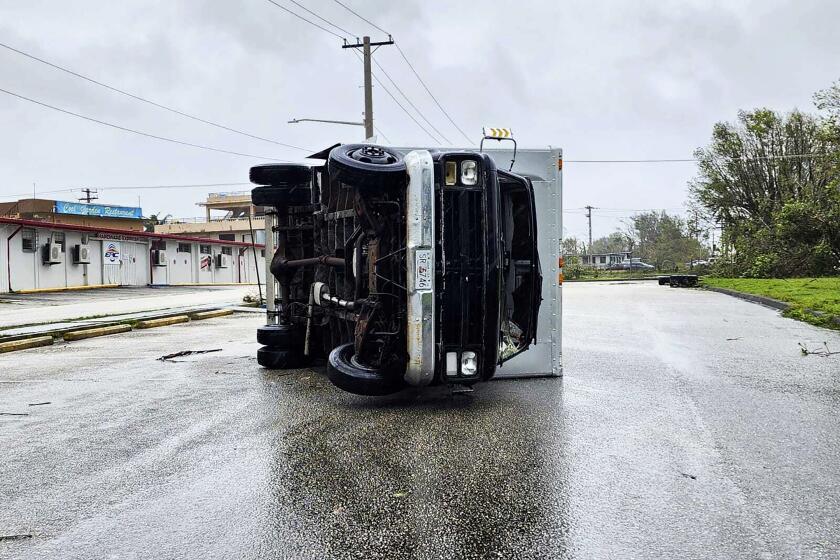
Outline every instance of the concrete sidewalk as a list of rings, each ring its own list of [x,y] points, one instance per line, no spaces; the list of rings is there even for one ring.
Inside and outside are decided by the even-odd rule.
[[[68,323],[96,324],[111,321],[116,317],[129,318],[137,313],[145,315],[149,312],[192,311],[213,307],[242,305],[244,296],[251,294],[257,297],[257,286],[201,286],[135,287],[107,288],[75,292],[64,292],[29,294],[0,294],[0,336],[18,334],[22,327],[53,325]]]

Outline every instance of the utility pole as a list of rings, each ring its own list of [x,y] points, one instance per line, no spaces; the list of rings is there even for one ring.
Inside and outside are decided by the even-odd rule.
[[[371,138],[374,134],[373,115],[371,56],[376,51],[371,51],[371,47],[376,47],[395,44],[389,34],[388,41],[372,42],[369,36],[364,36],[361,43],[349,44],[345,43],[341,48],[362,48],[363,52],[364,74],[364,92],[365,96],[364,115],[365,134],[366,138]]]
[[[593,266],[592,258],[592,220],[591,222],[593,206],[588,205],[584,208],[587,210],[588,226],[588,238],[589,244],[588,248],[589,258],[589,262],[590,266]]]
[[[92,196],[98,194],[98,191],[89,188],[85,188],[80,190],[86,195],[78,199],[81,203],[83,201],[89,204],[94,200],[98,200],[98,196]]]

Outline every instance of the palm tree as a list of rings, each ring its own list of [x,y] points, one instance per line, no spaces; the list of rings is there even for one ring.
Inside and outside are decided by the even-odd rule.
[[[144,230],[147,232],[153,232],[156,225],[162,224],[166,223],[167,220],[172,217],[170,213],[160,218],[160,212],[156,212],[148,217],[143,219],[144,223]]]

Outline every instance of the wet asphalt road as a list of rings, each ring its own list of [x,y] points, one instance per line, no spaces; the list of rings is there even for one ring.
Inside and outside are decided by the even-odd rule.
[[[33,534],[32,539],[0,541],[0,558],[836,558],[840,552],[840,357],[802,356],[797,343],[840,349],[840,335],[779,317],[777,312],[716,293],[660,287],[653,283],[622,284],[568,284],[564,290],[565,378],[492,382],[466,397],[439,390],[375,400],[343,394],[316,372],[271,373],[257,368],[252,340],[260,317],[248,314],[0,356],[0,412],[29,415],[0,417],[0,535]],[[164,364],[154,358],[180,349],[225,349]]]

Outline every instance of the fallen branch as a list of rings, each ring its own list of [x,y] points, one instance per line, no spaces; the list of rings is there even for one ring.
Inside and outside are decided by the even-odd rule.
[[[826,357],[834,355],[840,355],[840,351],[830,351],[827,345],[827,341],[823,343],[823,348],[819,348],[815,350],[810,350],[808,347],[801,343],[798,343],[802,354],[805,356],[812,355],[817,355],[822,357]]]
[[[30,539],[34,536],[31,534],[17,534],[13,535],[0,535],[0,541],[6,541],[17,540]]]
[[[197,354],[204,354],[208,353],[219,352],[223,349],[210,349],[208,350],[186,350],[162,356],[157,359],[160,361],[169,361],[175,358],[187,356]]]

